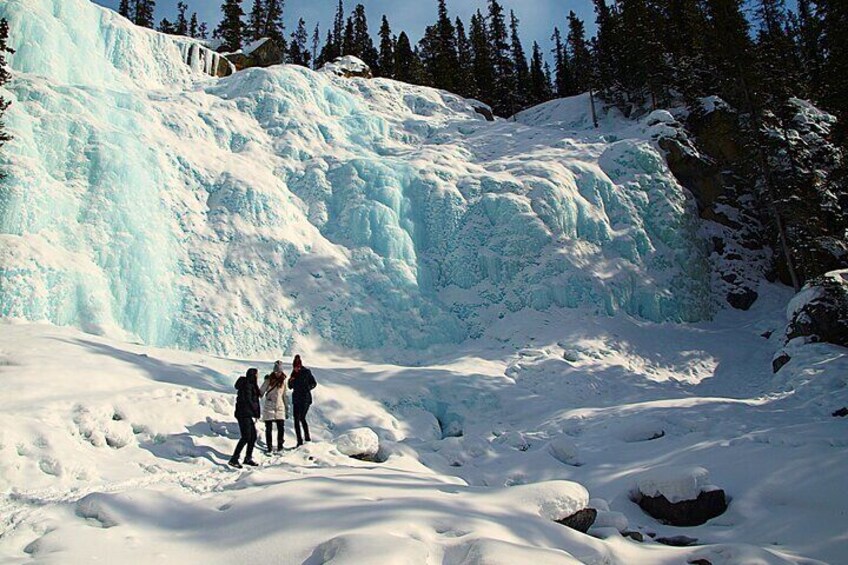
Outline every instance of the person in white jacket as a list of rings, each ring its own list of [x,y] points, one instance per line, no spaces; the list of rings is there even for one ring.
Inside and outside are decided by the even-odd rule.
[[[262,414],[262,418],[265,424],[266,452],[270,454],[272,450],[272,435],[274,423],[277,428],[277,451],[282,451],[284,444],[284,427],[285,419],[289,418],[290,408],[286,388],[286,375],[283,370],[283,365],[282,361],[275,361],[273,373],[266,375],[259,394],[265,398]]]

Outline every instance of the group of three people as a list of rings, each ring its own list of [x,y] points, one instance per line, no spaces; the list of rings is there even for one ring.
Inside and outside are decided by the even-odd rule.
[[[292,391],[293,415],[298,448],[306,441],[311,441],[306,416],[312,403],[312,391],[317,384],[310,370],[303,365],[299,354],[293,359],[291,376],[285,375],[282,361],[276,361],[272,372],[265,377],[262,386],[258,385],[258,371],[255,367],[248,369],[246,376],[240,377],[235,384],[237,395],[235,414],[240,430],[240,439],[228,464],[237,468],[243,468],[240,459],[242,450],[246,447],[244,465],[254,466],[258,464],[253,459],[253,452],[257,439],[255,421],[261,417],[265,424],[266,451],[270,454],[272,450],[273,428],[277,428],[277,450],[282,452],[284,443],[284,423],[290,416],[287,388]],[[260,399],[265,396],[264,408],[260,412]]]

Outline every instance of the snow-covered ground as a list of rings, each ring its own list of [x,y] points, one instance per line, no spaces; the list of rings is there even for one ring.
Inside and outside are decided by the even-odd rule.
[[[842,562],[848,547],[845,420],[830,414],[848,403],[848,354],[838,346],[790,344],[791,361],[773,376],[771,358],[782,349],[788,291],[763,283],[752,312],[721,311],[710,290],[710,264],[691,196],[676,182],[650,138],[665,123],[632,122],[606,110],[593,130],[586,96],[547,103],[507,121],[486,122],[468,102],[448,93],[381,80],[344,79],[293,67],[251,69],[221,80],[207,76],[215,62],[201,46],[136,27],[85,0],[3,0],[0,11],[11,23],[13,80],[4,94],[13,100],[6,122],[16,138],[3,149],[7,178],[0,191],[0,562],[197,562],[508,564],[516,563],[679,564],[704,558],[713,564]],[[262,460],[261,468],[236,471],[226,466],[238,432],[233,416],[233,382],[252,365],[267,373],[273,361],[300,351],[320,382],[311,419],[315,443]],[[709,484],[726,490],[729,511],[699,527],[675,529],[646,516],[630,498],[637,484],[678,498]],[[554,522],[587,505],[601,511],[588,536]],[[680,535],[698,539],[694,547],[672,548],[654,540]],[[373,445],[373,438],[380,448],[369,462],[344,455]],[[622,537],[618,531],[639,532],[644,542]]]
[[[4,562],[148,562],[273,560],[284,563],[514,563],[518,562],[656,564],[706,558],[712,563],[840,563],[846,550],[845,422],[829,413],[848,403],[848,356],[843,348],[820,345],[796,347],[792,361],[774,377],[768,367],[779,345],[786,291],[771,288],[752,314],[724,313],[714,322],[695,325],[654,324],[622,316],[600,320],[589,312],[570,310],[508,317],[481,338],[446,355],[419,359],[419,366],[386,365],[315,351],[304,354],[320,383],[311,415],[315,443],[261,461],[260,469],[237,471],[224,466],[238,435],[232,413],[234,379],[251,365],[268,372],[272,359],[230,359],[118,342],[44,324],[6,323],[0,326],[0,374],[5,392],[0,403],[0,559]],[[647,517],[629,497],[636,482],[656,469],[693,465],[702,466],[731,499],[728,512],[697,528],[674,528]],[[586,504],[602,510],[598,524],[644,533],[646,542],[637,543],[605,529],[591,532],[606,539],[580,534],[554,522]],[[376,463],[341,455],[334,442],[347,431],[363,427],[374,429],[381,441]],[[651,541],[650,532],[660,537],[683,535],[699,539],[697,547],[673,548]],[[287,444],[294,442],[289,422]],[[760,334],[777,329],[769,340]]]

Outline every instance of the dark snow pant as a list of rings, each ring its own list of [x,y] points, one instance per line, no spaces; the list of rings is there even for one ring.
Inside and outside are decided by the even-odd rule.
[[[231,460],[239,461],[242,449],[246,446],[247,448],[245,458],[246,462],[252,460],[253,451],[257,440],[257,434],[255,424],[253,418],[248,417],[244,418],[238,418],[238,422],[241,436]]]
[[[306,416],[310,407],[310,403],[294,403],[294,423],[297,440],[297,445],[302,445],[304,440],[307,441],[311,441],[309,429],[308,425],[306,421]],[[301,426],[303,430],[303,437],[301,434]]]
[[[265,435],[267,450],[271,452],[272,446],[273,425],[276,424],[277,432],[277,450],[281,451],[283,449],[284,441],[284,426],[285,420],[265,420]]]

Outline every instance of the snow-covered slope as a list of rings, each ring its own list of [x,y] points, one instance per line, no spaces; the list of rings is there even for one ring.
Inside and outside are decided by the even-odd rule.
[[[201,72],[204,60],[186,41],[135,28],[112,13],[82,0],[9,0],[0,4],[0,16],[11,20],[13,49],[8,125],[15,138],[4,151],[9,177],[0,190],[0,316],[78,326],[89,332],[136,336],[149,344],[236,353],[278,350],[315,336],[354,349],[393,346],[418,348],[480,336],[491,321],[520,310],[587,306],[604,315],[622,311],[651,320],[698,320],[711,316],[707,266],[690,200],[637,126],[621,137],[502,121],[487,123],[463,100],[448,93],[381,80],[342,79],[296,67],[255,68],[218,81]],[[589,105],[572,102],[573,124],[585,123]]]

